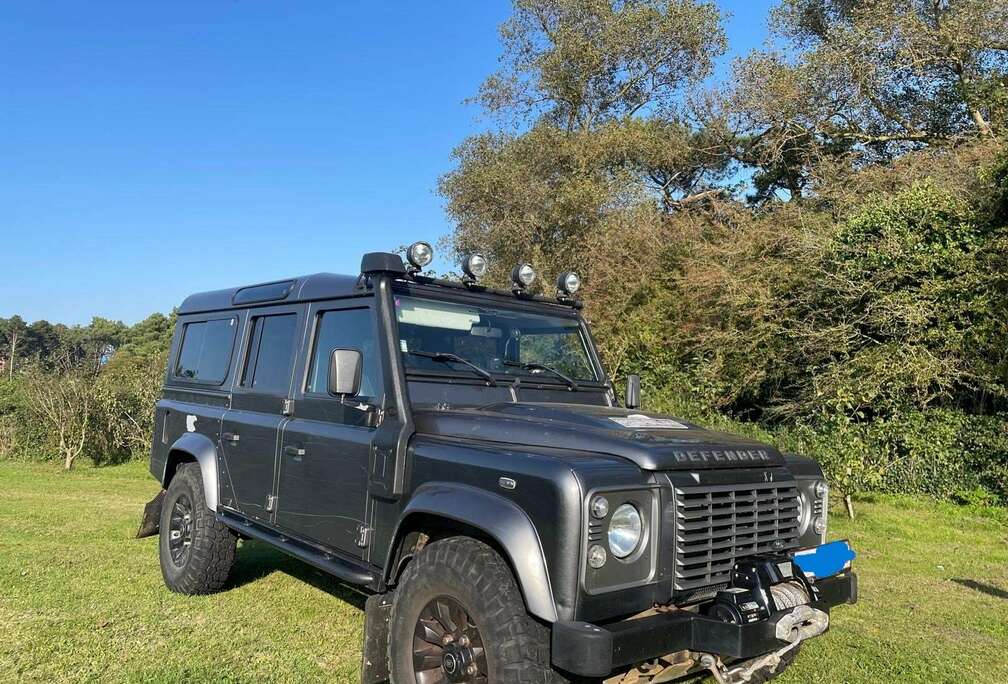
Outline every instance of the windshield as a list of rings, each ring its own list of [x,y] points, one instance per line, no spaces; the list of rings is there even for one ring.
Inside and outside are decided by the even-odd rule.
[[[541,370],[529,368],[529,364],[544,366],[580,381],[597,381],[598,377],[589,359],[586,342],[577,319],[490,306],[453,303],[436,300],[396,295],[395,304],[404,363],[408,369],[438,372],[447,370],[472,373],[464,364],[421,356],[414,352],[453,354],[495,374],[520,375],[536,374],[537,379],[557,382],[557,377]]]

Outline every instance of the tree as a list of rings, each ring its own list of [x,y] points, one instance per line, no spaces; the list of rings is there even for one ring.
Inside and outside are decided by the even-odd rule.
[[[8,356],[7,370],[9,379],[13,378],[19,349],[23,355],[24,341],[28,328],[23,319],[17,314],[8,319],[0,319],[0,349],[6,348]]]
[[[547,121],[564,131],[588,131],[606,122],[625,119],[647,109],[667,108],[682,89],[710,75],[715,58],[727,48],[719,11],[713,3],[700,3],[687,0],[515,0],[515,13],[500,29],[504,45],[503,68],[485,81],[477,99],[488,112],[528,121]]]
[[[797,197],[807,188],[807,172],[822,157],[853,151],[863,160],[888,160],[908,150],[953,141],[965,136],[989,138],[1005,127],[1008,106],[1008,5],[982,0],[875,0],[855,3],[844,0],[784,0],[772,11],[771,26],[776,45],[755,51],[734,65],[734,84],[727,97],[741,129],[749,133],[739,151],[742,159],[763,168],[764,198],[780,187]]]
[[[90,365],[67,364],[54,373],[47,373],[35,366],[27,371],[23,388],[29,411],[39,420],[48,427],[56,441],[59,456],[63,461],[65,469],[70,470],[87,445],[92,433],[92,423],[94,407],[94,380]]]
[[[491,278],[504,281],[509,263],[529,259],[550,271],[580,262],[586,238],[619,213],[649,202],[668,213],[719,194],[713,183],[726,175],[729,160],[723,132],[716,117],[697,118],[686,93],[712,72],[714,60],[726,47],[720,14],[713,4],[686,0],[516,0],[514,15],[500,29],[505,49],[501,70],[485,82],[476,101],[505,124],[500,131],[470,137],[455,150],[456,168],[441,178],[439,188],[456,227],[451,246],[460,252],[476,249],[486,252],[498,266]]]

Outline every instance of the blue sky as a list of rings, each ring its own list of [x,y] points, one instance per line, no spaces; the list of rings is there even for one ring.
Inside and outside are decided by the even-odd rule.
[[[484,126],[477,109],[462,103],[498,65],[498,25],[510,14],[505,0],[364,3],[195,0],[166,2],[20,0],[0,8],[0,315],[82,324],[97,315],[132,323],[155,311],[167,312],[191,292],[319,271],[356,272],[362,252],[391,249],[419,238],[433,241],[451,230],[435,191],[438,176],[450,168],[452,147]],[[733,53],[744,52],[763,41],[768,2],[719,2],[733,16],[727,25]]]

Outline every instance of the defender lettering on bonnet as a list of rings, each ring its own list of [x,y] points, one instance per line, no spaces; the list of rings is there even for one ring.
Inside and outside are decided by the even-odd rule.
[[[764,462],[773,460],[766,450],[759,449],[755,450],[726,449],[724,450],[691,450],[674,452],[676,459],[682,463],[686,463],[749,462]]]
[[[753,440],[721,433],[640,407],[639,377],[627,377],[627,400],[619,403],[576,300],[581,278],[569,271],[545,282],[545,295],[531,292],[543,282],[529,263],[514,267],[510,290],[481,285],[489,261],[476,253],[463,260],[461,281],[436,280],[422,274],[434,255],[430,243],[416,243],[407,250],[408,268],[396,253],[365,254],[359,275],[320,274],[192,295],[180,305],[155,423],[150,468],[162,490],[145,508],[139,537],[159,534],[160,565],[165,584],[176,593],[201,594],[224,589],[241,538],[265,542],[371,595],[365,605],[362,682],[513,684],[512,672],[526,681],[644,681],[667,681],[708,668],[719,682],[765,681],[788,665],[800,642],[824,631],[830,609],[857,597],[849,548],[843,563],[819,564],[813,580],[797,567],[825,542],[828,489],[818,464]]]

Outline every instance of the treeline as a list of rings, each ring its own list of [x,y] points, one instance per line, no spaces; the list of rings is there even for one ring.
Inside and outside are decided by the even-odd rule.
[[[586,308],[612,373],[642,372],[646,406],[752,433],[819,458],[842,491],[887,491],[1008,497],[1008,147],[1008,6],[1004,3],[915,0],[782,0],[768,18],[771,34],[767,45],[735,60],[723,81],[715,79],[715,65],[727,50],[723,13],[712,3],[683,0],[516,0],[514,14],[500,29],[504,50],[499,71],[488,78],[474,100],[498,127],[465,140],[455,151],[456,167],[440,179],[440,191],[456,227],[447,244],[460,254],[476,249],[489,255],[502,284],[511,265],[529,259],[546,275],[574,268],[584,275]]]
[[[155,314],[133,326],[95,317],[87,326],[69,326],[40,321],[27,325],[19,316],[0,320],[0,358],[3,368],[0,378],[0,457],[21,460],[59,460],[68,470],[80,456],[99,464],[119,462],[149,453],[153,424],[153,405],[159,395],[175,317]]]

